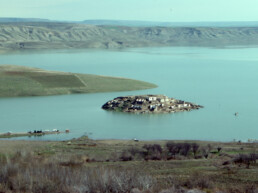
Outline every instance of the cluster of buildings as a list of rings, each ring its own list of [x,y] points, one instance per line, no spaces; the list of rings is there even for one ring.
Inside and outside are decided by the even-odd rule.
[[[249,143],[258,143],[258,139],[248,139],[247,143],[248,142]]]
[[[193,109],[198,109],[202,107],[202,106],[180,100],[179,100],[162,95],[139,95],[137,96],[132,96],[118,97],[110,101],[109,101],[102,106],[103,109],[108,110],[119,111],[123,112],[144,113],[169,113],[181,111],[189,111]]]

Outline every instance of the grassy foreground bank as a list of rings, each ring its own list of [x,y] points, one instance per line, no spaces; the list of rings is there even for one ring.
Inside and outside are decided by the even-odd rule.
[[[108,92],[123,91],[138,90],[154,88],[156,87],[156,85],[149,83],[141,81],[123,78],[121,78],[83,74],[70,73],[62,72],[48,71],[40,69],[21,66],[9,65],[0,65],[0,97],[28,96],[58,95],[59,94],[85,93]]]
[[[207,192],[242,193],[257,192],[258,178],[258,165],[256,162],[258,144],[235,142],[227,143],[196,141],[141,141],[137,142],[132,140],[92,140],[86,137],[82,137],[71,141],[53,142],[31,141],[0,141],[0,192],[131,192],[138,193],[142,192],[183,193],[195,189],[195,193]]]

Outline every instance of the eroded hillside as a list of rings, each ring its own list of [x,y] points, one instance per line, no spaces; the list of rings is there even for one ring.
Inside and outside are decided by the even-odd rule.
[[[193,27],[134,27],[112,26],[99,26],[80,24],[56,23],[2,23],[0,26],[0,48],[5,49],[18,49],[41,48],[113,48],[138,47],[161,46],[220,46],[243,45],[258,45],[258,28],[253,27],[225,28]]]

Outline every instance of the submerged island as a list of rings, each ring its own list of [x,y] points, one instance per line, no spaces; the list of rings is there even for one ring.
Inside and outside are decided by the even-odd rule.
[[[103,109],[108,110],[121,112],[134,113],[171,113],[183,111],[189,111],[193,109],[196,109],[203,108],[203,106],[181,100],[179,100],[162,95],[140,95],[136,96],[132,96],[118,97],[110,101],[109,101],[102,106]]]

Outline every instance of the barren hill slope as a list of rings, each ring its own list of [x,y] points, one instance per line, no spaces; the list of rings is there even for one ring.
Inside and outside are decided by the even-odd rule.
[[[57,23],[51,22],[53,23],[4,23],[0,24],[0,49],[18,49],[41,48],[114,48],[137,47],[162,46],[220,46],[243,45],[258,45],[258,28],[254,27],[215,28],[207,27],[135,27],[113,26],[99,26],[80,24]]]

